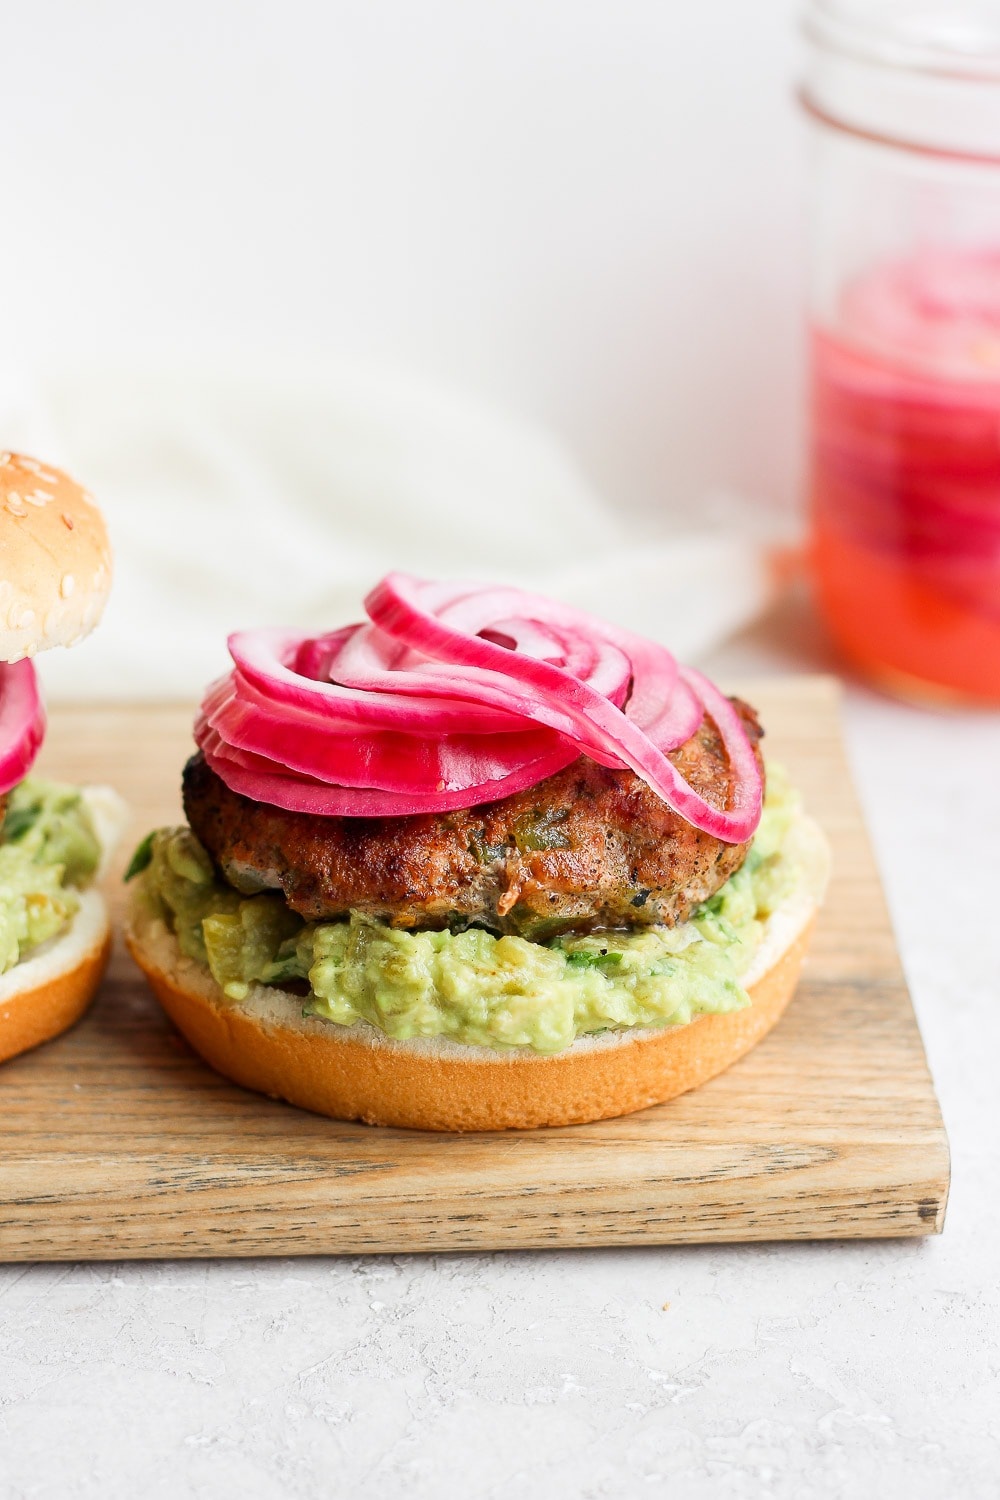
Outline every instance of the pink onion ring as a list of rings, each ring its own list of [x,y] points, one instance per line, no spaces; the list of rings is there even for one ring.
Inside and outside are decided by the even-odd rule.
[[[230,747],[200,717],[195,726],[195,737],[209,765],[231,789],[252,799],[291,810],[322,816],[381,817],[450,811],[472,805],[467,788],[428,792],[397,793],[373,788],[335,787],[313,778],[291,775],[281,765]],[[499,779],[479,786],[479,801],[508,796],[538,783],[579,757],[574,747],[567,747],[554,759],[523,763]],[[335,802],[335,811],[331,812],[331,801]]]
[[[631,768],[681,817],[725,842],[744,842],[759,822],[763,788],[753,749],[733,705],[701,674],[681,668],[664,647],[550,600],[513,589],[428,582],[392,573],[365,600],[369,621],[314,638],[283,630],[243,631],[229,638],[235,670],[208,689],[195,734],[209,764],[232,789],[253,799],[321,816],[399,816],[474,806],[535,785],[583,754],[613,769]],[[695,732],[706,713],[715,723],[729,759],[734,790],[727,810],[710,805],[682,778],[667,756]]]
[[[0,794],[5,793],[22,780],[34,762],[43,740],[45,729],[45,717],[39,694],[33,663],[26,658],[14,663],[0,663]]]

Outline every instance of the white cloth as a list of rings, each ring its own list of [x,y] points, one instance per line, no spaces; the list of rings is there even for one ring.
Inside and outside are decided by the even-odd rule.
[[[307,371],[68,371],[0,390],[3,443],[60,464],[95,493],[107,517],[116,557],[115,587],[102,625],[80,648],[47,653],[38,666],[50,697],[157,698],[192,696],[227,666],[225,635],[235,628],[282,622],[323,630],[359,617],[363,595],[379,576],[393,567],[422,575],[510,582],[547,592],[665,641],[683,658],[708,649],[760,610],[770,593],[764,542],[703,507],[676,533],[604,503],[549,435],[473,400],[382,372],[330,367]]]

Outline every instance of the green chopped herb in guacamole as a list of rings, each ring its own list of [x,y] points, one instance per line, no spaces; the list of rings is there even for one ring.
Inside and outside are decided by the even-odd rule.
[[[183,954],[207,967],[231,1002],[244,1001],[255,982],[301,992],[304,1012],[344,1026],[363,1018],[393,1038],[442,1037],[468,1044],[556,1053],[581,1036],[610,1029],[687,1023],[698,1014],[738,1010],[750,1002],[740,982],[759,944],[763,922],[794,883],[797,870],[785,851],[785,838],[798,801],[781,769],[771,766],[763,818],[744,866],[683,925],[560,937],[544,944],[474,928],[461,931],[402,931],[356,912],[348,920],[305,924],[276,893],[243,896],[220,880],[207,853],[188,828],[159,829],[140,845],[130,869],[137,878],[136,920],[160,918],[175,935]]]
[[[86,886],[97,870],[101,848],[87,809],[78,788],[29,777],[9,792],[0,828],[0,973],[7,971],[40,944],[55,936],[67,926],[79,906],[77,890]]]

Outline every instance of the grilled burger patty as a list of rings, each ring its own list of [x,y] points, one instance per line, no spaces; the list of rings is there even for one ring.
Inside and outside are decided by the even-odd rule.
[[[188,762],[183,777],[184,806],[191,827],[230,884],[247,895],[271,888],[282,891],[289,906],[309,921],[336,919],[354,909],[400,928],[450,928],[473,924],[542,941],[564,931],[681,923],[743,863],[750,844],[729,845],[695,828],[672,811],[631,770],[611,771],[584,757],[526,791],[476,807],[439,814],[376,818],[317,817],[257,803],[229,790],[198,753]],[[715,726],[706,718],[694,735],[668,758],[699,793],[719,808],[729,805],[732,781],[727,758]],[[754,709],[733,699],[755,748],[762,734]]]

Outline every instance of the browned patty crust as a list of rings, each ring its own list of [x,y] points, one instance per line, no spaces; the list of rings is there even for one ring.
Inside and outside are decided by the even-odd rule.
[[[476,807],[439,814],[376,818],[319,817],[258,803],[229,790],[198,753],[184,767],[184,807],[191,826],[231,885],[247,893],[280,888],[290,907],[310,921],[336,919],[354,909],[400,928],[442,928],[472,924],[542,940],[564,931],[682,922],[744,862],[750,844],[728,845],[699,830],[675,813],[633,772],[609,770],[584,757],[526,791]],[[716,726],[706,718],[691,739],[669,755],[675,767],[706,800],[723,809],[731,804],[732,775]],[[733,699],[755,748],[762,734],[754,709]]]

